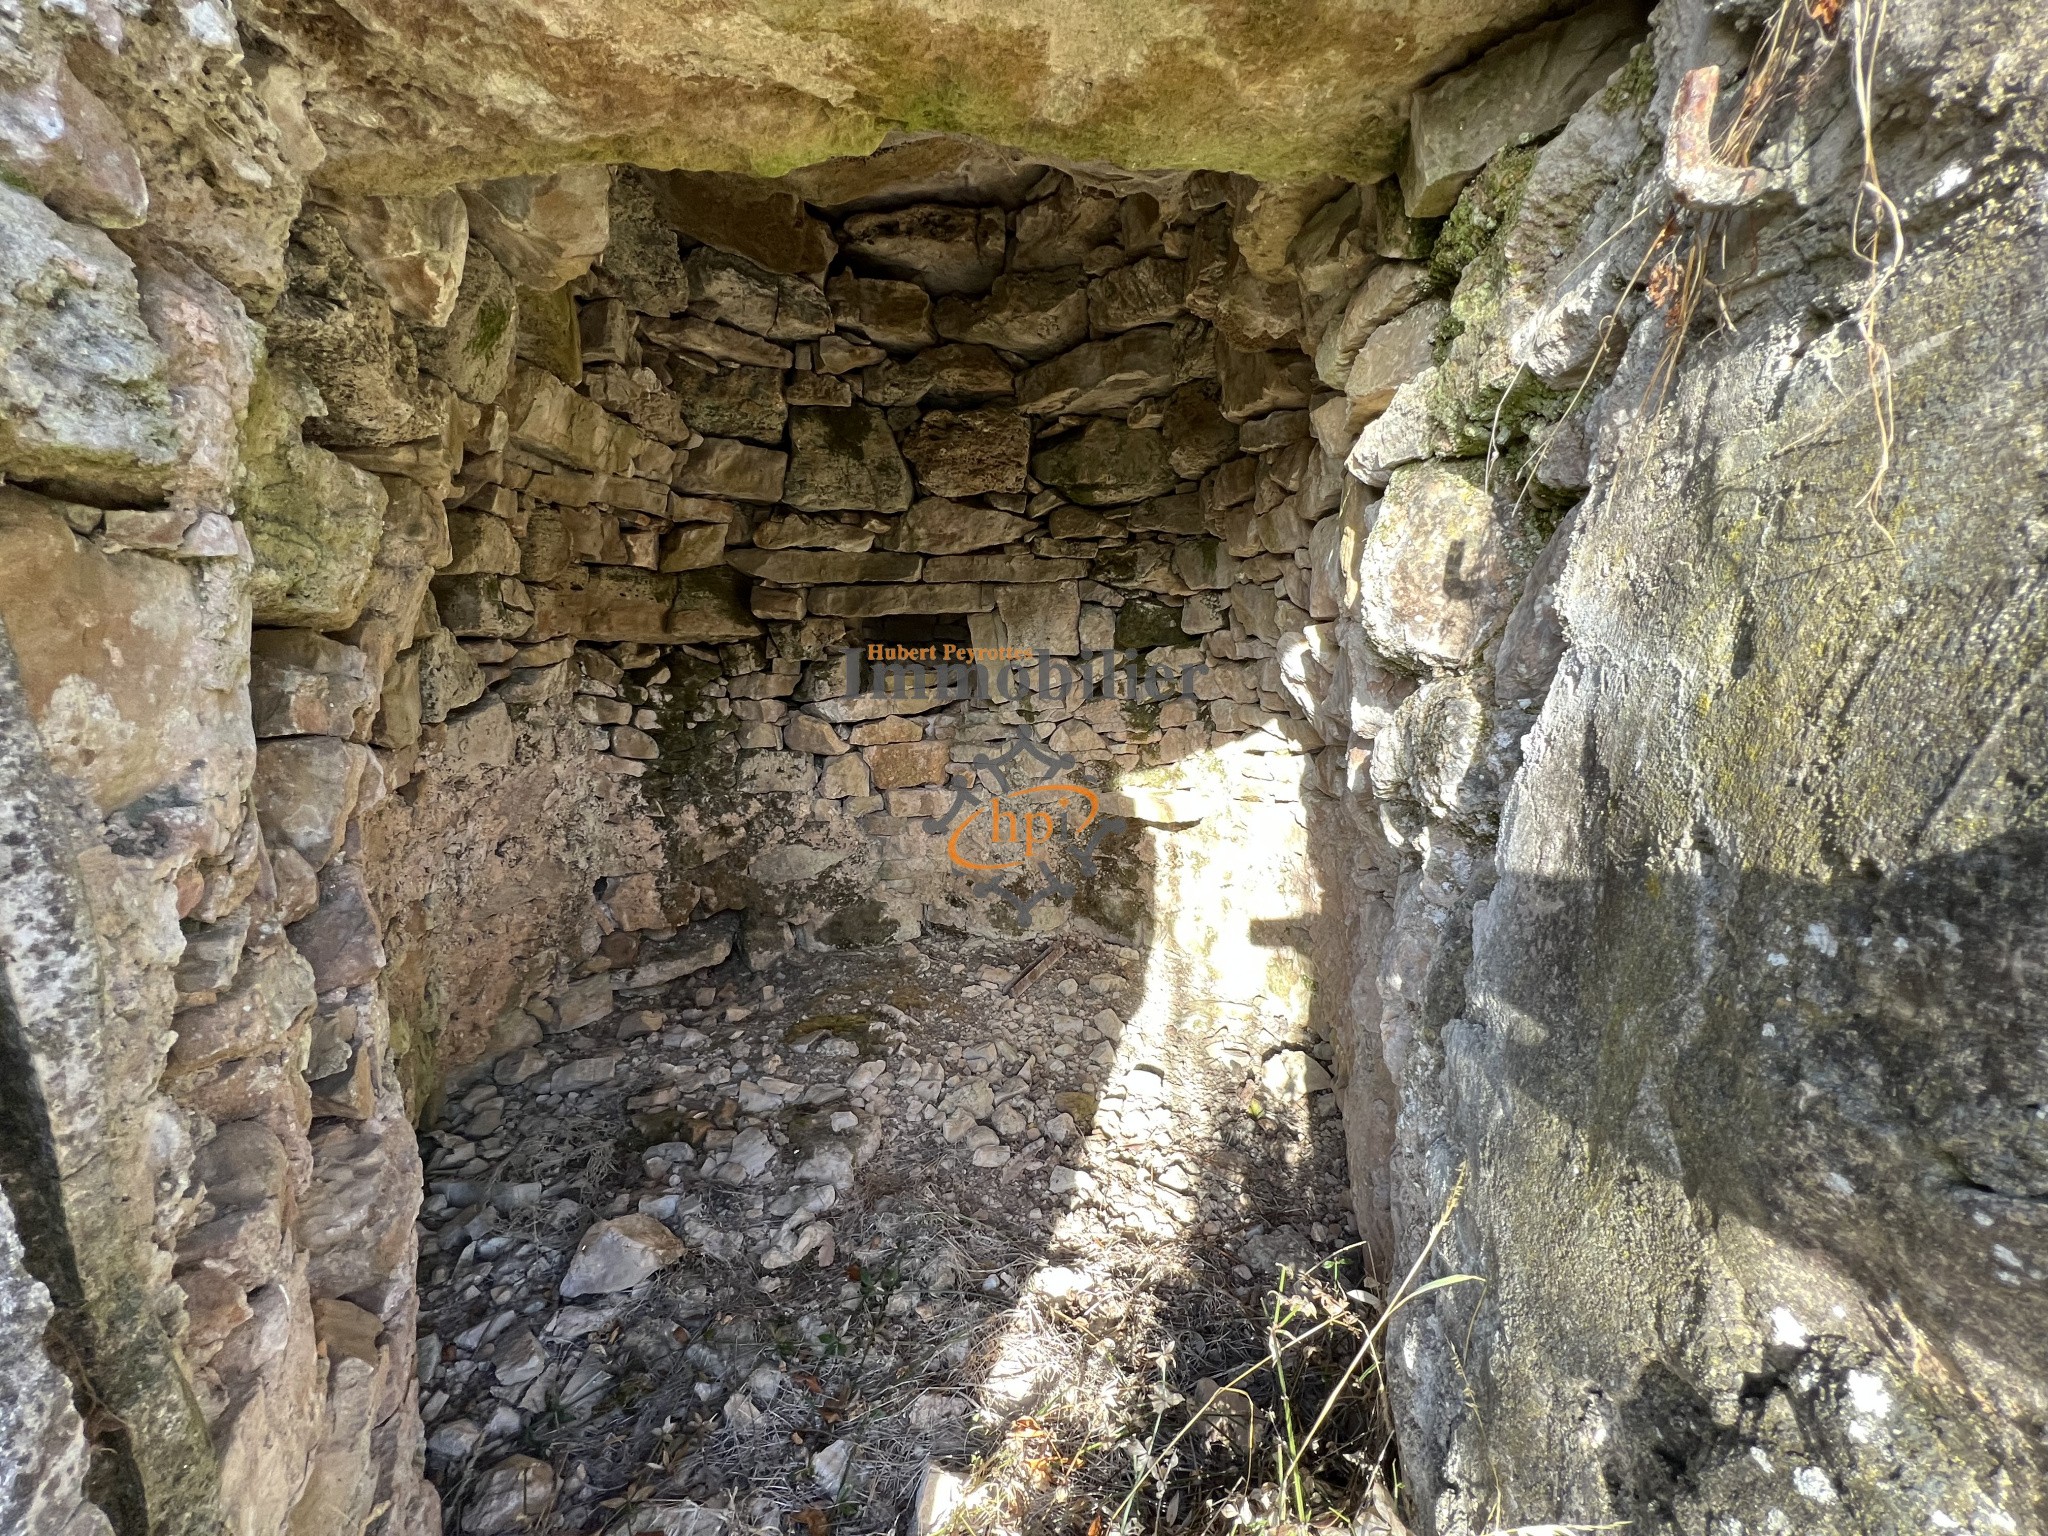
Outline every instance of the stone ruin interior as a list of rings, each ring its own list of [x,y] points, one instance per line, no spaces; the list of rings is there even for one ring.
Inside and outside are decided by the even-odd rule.
[[[885,35],[856,98],[768,81],[758,38],[642,100],[642,54],[590,80],[518,29],[635,28],[632,6],[428,16],[202,4],[0,10],[0,1053],[0,1530],[43,1536],[909,1536],[1311,1529],[1389,1536],[1612,1529],[1715,1535],[2048,1530],[2048,1054],[2041,1025],[2048,926],[2048,512],[2040,404],[2048,18],[1959,0],[1686,0],[1412,17],[1284,66],[1237,40],[1222,97],[1143,54],[1122,101],[1055,47],[1029,112],[975,96],[1008,67],[924,18],[962,76],[896,110]],[[958,852],[1045,784],[1089,803],[1029,854]],[[1349,119],[1300,79],[1372,81]]]

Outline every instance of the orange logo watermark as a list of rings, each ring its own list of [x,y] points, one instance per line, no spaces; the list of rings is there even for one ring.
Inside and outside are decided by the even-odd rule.
[[[947,845],[948,858],[959,868],[980,873],[1021,868],[1038,852],[1063,834],[1077,838],[1094,823],[1100,812],[1100,799],[1095,791],[1079,784],[1041,784],[1010,793],[1008,807],[999,792],[986,807],[972,811],[950,834]],[[991,855],[1022,847],[1017,857],[984,862],[969,858],[962,850],[961,842],[979,829]],[[1020,810],[1017,803],[1035,798],[1055,797],[1053,805],[1028,805]],[[1076,804],[1086,807],[1077,821],[1071,816]]]
[[[1070,898],[1076,889],[1069,875],[1094,876],[1102,839],[1126,828],[1123,818],[1104,815],[1099,791],[1075,781],[1076,760],[1049,748],[1029,725],[1018,725],[1007,751],[976,757],[971,773],[954,779],[955,801],[948,811],[922,823],[929,833],[945,836],[947,856],[953,866],[972,877],[975,895],[1001,898],[1024,924],[1038,901]],[[1049,782],[1029,782],[1042,773]]]

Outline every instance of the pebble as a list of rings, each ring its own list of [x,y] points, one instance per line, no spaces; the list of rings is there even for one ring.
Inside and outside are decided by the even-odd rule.
[[[547,1363],[544,1351],[529,1330],[520,1328],[504,1336],[492,1349],[492,1365],[495,1378],[501,1386],[517,1386],[532,1381],[545,1370]]]
[[[863,1092],[877,1084],[887,1071],[886,1063],[879,1060],[864,1061],[852,1071],[845,1084],[848,1090],[855,1093]]]
[[[547,1463],[526,1455],[513,1455],[480,1475],[464,1504],[462,1527],[465,1536],[497,1536],[501,1533],[525,1529],[539,1521],[553,1504],[556,1490],[555,1470]]]
[[[996,1134],[1007,1140],[1016,1138],[1024,1134],[1028,1126],[1027,1118],[1014,1104],[1006,1103],[996,1110],[990,1122]]]
[[[593,1224],[584,1234],[558,1289],[564,1298],[611,1293],[631,1288],[680,1257],[684,1246],[666,1227],[650,1216],[636,1213]]]
[[[550,1088],[557,1092],[569,1092],[608,1083],[613,1077],[619,1057],[615,1055],[602,1055],[574,1059],[557,1068],[550,1080]]]
[[[484,1440],[484,1430],[468,1418],[456,1418],[440,1425],[426,1438],[426,1449],[431,1454],[452,1461],[466,1460],[475,1453]]]
[[[827,1500],[837,1500],[844,1485],[850,1468],[853,1450],[852,1442],[844,1439],[833,1442],[813,1457],[811,1467],[812,1476]]]

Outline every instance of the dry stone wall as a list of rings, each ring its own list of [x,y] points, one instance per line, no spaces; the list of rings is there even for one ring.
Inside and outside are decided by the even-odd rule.
[[[300,221],[269,365],[279,398],[310,389],[329,407],[274,457],[382,473],[388,505],[445,503],[447,536],[422,531],[408,590],[365,602],[363,675],[385,678],[369,738],[406,792],[367,823],[393,854],[390,893],[465,890],[406,942],[420,955],[405,1011],[453,1062],[514,1045],[579,970],[673,979],[661,952],[692,919],[743,910],[750,955],[912,936],[928,921],[1014,928],[1001,899],[966,900],[931,821],[1028,715],[1104,786],[1239,741],[1292,758],[1322,746],[1300,689],[1318,607],[1309,532],[1338,511],[1347,477],[1311,430],[1314,338],[1376,256],[1376,210],[1355,191],[1294,214],[1278,278],[1251,273],[1256,184],[1224,176],[1153,178],[1156,190],[1122,193],[962,142],[941,203],[882,164],[823,167],[811,179],[857,211],[830,221],[784,188],[745,177],[630,170],[529,196],[554,208],[550,251],[602,251],[587,273],[545,294],[500,277],[518,265],[539,281],[551,263],[482,222],[458,261],[417,222],[408,265],[378,256],[392,210],[336,199]],[[1187,675],[1171,696],[968,701],[844,698],[849,648],[944,644]],[[429,823],[480,849],[478,806],[574,800],[524,783],[528,757],[571,763],[587,747],[625,824],[609,864],[581,858],[582,910],[536,906],[530,860],[464,859]],[[488,742],[503,796],[436,767],[468,737]],[[394,308],[436,277],[452,298],[439,335],[403,325]],[[437,437],[390,442],[419,422],[390,405],[411,397],[447,414]],[[552,707],[582,727],[531,747],[508,739]],[[289,575],[281,529],[276,582],[325,590],[332,569]],[[528,843],[539,862],[564,860],[559,821]],[[661,810],[665,850],[652,858],[643,805]],[[375,612],[426,614],[411,630],[373,627]]]
[[[20,1472],[0,1495],[10,1530],[432,1533],[414,1385],[416,1141],[446,1073],[578,1028],[730,956],[886,942],[932,926],[1015,933],[1016,903],[968,893],[931,824],[1027,719],[1132,826],[1092,879],[1022,923],[1082,922],[1237,977],[1247,1017],[1274,998],[1335,1056],[1362,1230],[1396,1268],[1479,1275],[1402,1313],[1389,1353],[1407,1474],[1428,1530],[1567,1521],[1675,1530],[2027,1529],[2043,1509],[2039,1338],[2040,564],[2040,441],[2023,381],[2039,373],[2039,18],[1956,0],[1905,9],[1787,6],[1791,54],[1756,55],[1764,10],[1667,0],[1646,40],[1635,9],[1601,4],[1507,41],[1412,96],[1399,172],[1375,184],[1109,171],[935,137],[769,179],[601,166],[366,193],[388,123],[327,186],[306,102],[319,62],[288,17],[244,35],[221,9],[34,8],[0,31],[0,814],[7,824],[0,1319],[31,1365],[0,1425]],[[1076,701],[843,697],[847,648],[929,643],[1132,659],[1192,678],[1187,696]],[[1872,299],[1873,166],[1909,253]],[[1683,131],[1714,66],[1726,84],[1715,162]],[[1208,920],[1237,875],[1268,944]],[[1798,88],[1731,105],[1775,61]]]

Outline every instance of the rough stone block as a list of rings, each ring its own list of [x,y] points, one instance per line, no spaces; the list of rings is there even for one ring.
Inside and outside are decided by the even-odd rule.
[[[522,561],[520,548],[511,528],[504,520],[490,514],[457,510],[448,514],[452,558],[442,570],[443,575],[482,574],[519,575]]]
[[[781,515],[769,519],[755,527],[753,538],[756,547],[766,550],[790,548],[826,549],[849,553],[864,553],[873,547],[876,534],[862,526],[829,518],[794,515]]]
[[[39,78],[19,66],[27,62],[18,40],[15,45],[17,66],[10,79],[0,137],[0,164],[10,184],[35,194],[63,217],[109,229],[134,227],[144,222],[149,207],[149,190],[137,150],[120,118],[72,72],[61,56],[50,60]]]
[[[1076,278],[1007,274],[996,279],[988,295],[973,299],[953,297],[939,301],[932,320],[939,335],[954,341],[981,344],[1030,359],[1050,358],[1086,340],[1088,329],[1088,291]]]
[[[1566,645],[1563,621],[1558,609],[1558,587],[1577,524],[1576,509],[1558,526],[1531,568],[1521,598],[1507,620],[1491,659],[1495,675],[1495,703],[1511,707],[1522,700],[1540,700],[1548,689]]]
[[[692,240],[744,258],[771,272],[799,274],[821,282],[838,249],[827,227],[807,212],[800,197],[794,192],[746,176],[717,172],[675,171],[647,177],[660,212],[670,225]]]
[[[1397,467],[1430,457],[1437,432],[1429,410],[1429,393],[1438,373],[1435,368],[1425,368],[1398,389],[1381,414],[1361,429],[1345,461],[1348,473],[1367,486],[1384,487]]]
[[[800,713],[789,717],[784,725],[783,738],[786,748],[822,756],[835,757],[850,750],[830,723],[816,717]]]
[[[936,583],[961,582],[1039,583],[1076,581],[1090,573],[1089,562],[1078,559],[1051,559],[1019,554],[968,554],[935,558],[925,562],[925,578]]]
[[[573,387],[582,382],[581,347],[575,300],[566,285],[547,292],[515,284],[516,314],[515,357],[548,372],[562,382]]]
[[[674,392],[681,414],[692,429],[708,437],[743,438],[779,446],[787,417],[779,369],[742,366],[708,373],[686,368],[676,370]]]
[[[1014,542],[1029,535],[1036,527],[1032,520],[995,509],[965,504],[936,497],[925,497],[914,503],[907,514],[882,540],[888,549],[932,555],[947,555]]]
[[[297,735],[353,736],[366,724],[379,692],[378,682],[367,675],[367,658],[355,648],[305,630],[255,630],[251,638],[250,703],[253,729],[258,737]]]
[[[1373,331],[1357,352],[1344,389],[1359,411],[1382,412],[1392,401],[1397,390],[1433,364],[1435,335],[1450,314],[1447,301],[1433,300],[1418,304]]]
[[[679,253],[676,233],[662,217],[645,173],[629,165],[615,170],[609,195],[607,243],[592,274],[593,283],[641,314],[664,317],[690,306],[693,285]]]
[[[482,695],[486,685],[484,677],[474,658],[456,639],[452,631],[444,629],[426,637],[417,648],[421,718],[426,723],[441,723],[451,713],[472,703]]]
[[[634,450],[641,438],[638,432],[550,374],[522,364],[515,368],[512,381],[499,403],[506,415],[510,443],[557,463],[583,470],[630,474]]]
[[[723,963],[733,951],[738,929],[732,918],[722,916],[684,926],[669,939],[649,941],[642,945],[638,966],[628,974],[625,984],[629,990],[663,986]]]
[[[866,582],[909,582],[917,580],[923,561],[915,555],[887,553],[846,553],[826,550],[734,548],[726,552],[727,563],[751,576],[784,585]]]
[[[1178,478],[1168,459],[1166,442],[1158,431],[1133,429],[1111,419],[1097,418],[1079,433],[1061,438],[1036,452],[1030,468],[1038,480],[1060,489],[1074,501],[1085,506],[1119,505],[1143,500],[1172,490]]]
[[[854,396],[849,382],[829,372],[806,370],[798,370],[790,375],[784,387],[784,400],[790,406],[818,406],[844,408],[852,403]]]
[[[298,1237],[308,1256],[308,1284],[314,1298],[343,1298],[380,1287],[405,1267],[421,1195],[420,1163],[411,1128],[403,1119],[376,1118],[359,1126],[340,1122],[323,1125],[312,1134],[313,1180],[301,1204]]]
[[[664,572],[690,571],[712,567],[722,562],[725,556],[727,529],[723,524],[705,523],[673,528],[662,536],[659,569]]]
[[[1503,624],[1518,597],[1523,571],[1510,551],[1508,511],[1478,483],[1476,473],[1430,463],[1396,470],[1359,556],[1360,620],[1375,650],[1395,664],[1420,672],[1467,666]]]
[[[290,940],[311,966],[315,988],[322,993],[373,981],[386,964],[379,917],[372,905],[362,871],[352,864],[336,860],[320,871],[320,904],[315,912],[289,927]]]
[[[878,745],[860,749],[869,767],[875,791],[885,792],[889,790],[944,783],[951,750],[950,742],[942,741],[920,741]]]
[[[1018,409],[1033,415],[1086,414],[1122,412],[1144,398],[1169,394],[1180,380],[1180,349],[1171,326],[1149,326],[1103,341],[1085,344],[1027,371],[1017,381]]]
[[[872,407],[859,405],[842,410],[804,407],[791,413],[789,474],[781,499],[802,510],[854,510],[905,511],[913,501],[910,476],[884,415]]]
[[[1067,656],[1079,654],[1080,587],[1077,581],[1057,580],[1038,584],[1001,586],[995,593],[997,607],[1012,645],[1033,649],[1043,655]],[[1060,564],[1083,565],[1083,562],[1041,562],[1046,565]]]
[[[841,273],[833,277],[826,289],[835,323],[861,333],[877,346],[896,351],[909,351],[933,345],[932,302],[926,291],[913,283]]]
[[[442,621],[456,635],[516,639],[525,637],[532,628],[533,616],[521,582],[514,578],[492,574],[438,576],[431,581],[431,590]]]
[[[182,1010],[175,1017],[176,1039],[169,1054],[167,1072],[182,1077],[220,1062],[262,1054],[286,1040],[311,1013],[316,1003],[314,972],[304,958],[290,945],[275,944],[265,952],[246,956],[226,992],[214,1002]]]
[[[910,614],[953,614],[987,612],[994,606],[988,589],[978,584],[938,584],[921,583],[866,586],[832,586],[812,588],[806,598],[812,615],[842,618],[860,618]]]
[[[872,793],[872,779],[865,761],[859,754],[850,753],[829,760],[820,772],[815,793],[820,798],[834,800],[859,799]]]
[[[18,297],[0,311],[0,472],[13,480],[43,483],[58,493],[149,502],[165,489],[178,462],[178,441],[163,353],[144,324],[134,269],[129,259],[98,229],[68,224],[38,200],[0,184],[0,291]]]
[[[774,326],[779,301],[776,277],[747,261],[710,246],[702,246],[692,252],[684,265],[687,280],[686,303],[675,308],[686,308],[703,318],[766,337]],[[673,231],[669,233],[670,249],[674,249]]]
[[[758,586],[749,594],[750,610],[758,619],[793,622],[803,619],[806,613],[805,593],[798,589],[780,589]]]
[[[941,410],[928,412],[905,439],[902,452],[916,468],[919,487],[929,495],[953,497],[1005,492],[1021,492],[1025,487],[1031,440],[1030,424],[1014,409],[992,406],[958,412]]]
[[[1351,297],[1340,317],[1322,334],[1314,353],[1317,376],[1331,389],[1345,389],[1353,360],[1368,337],[1382,325],[1412,307],[1425,296],[1429,281],[1429,266],[1422,262],[1390,262],[1376,267]]]
[[[1302,409],[1308,406],[1315,382],[1312,360],[1298,353],[1275,351],[1245,351],[1223,346],[1220,351],[1221,410],[1226,418],[1237,423],[1278,410]]]
[[[929,204],[853,215],[843,226],[845,250],[850,255],[894,277],[915,281],[929,293],[942,295],[986,293],[1003,267],[1007,238],[1006,221],[1000,210],[963,208]]]
[[[471,706],[451,713],[445,722],[440,756],[442,766],[454,773],[473,772],[486,767],[503,768],[510,764],[513,741],[513,727],[504,700],[494,696],[488,696]]]
[[[1178,475],[1193,480],[1238,453],[1238,426],[1221,411],[1216,388],[1208,384],[1190,384],[1177,388],[1166,403],[1159,427],[1167,441],[1169,462]]]
[[[324,412],[314,419],[306,435],[334,447],[384,447],[438,437],[446,426],[452,391],[440,379],[418,372],[417,356],[405,328],[326,215],[310,208],[298,221],[285,256],[289,283],[266,317],[264,326],[271,368],[288,362],[316,385]]]
[[[684,461],[676,466],[671,483],[676,490],[688,496],[757,503],[772,503],[783,499],[790,458],[784,452],[733,439],[708,438],[698,447],[691,449]]]
[[[817,345],[819,369],[827,373],[838,375],[881,362],[889,355],[878,347],[859,344],[839,335],[828,335],[819,340]]]
[[[1172,321],[1184,313],[1187,276],[1186,262],[1149,257],[1103,275],[1089,287],[1087,301],[1089,325],[1094,332],[1105,335]]]
[[[284,737],[259,743],[251,797],[267,841],[291,846],[317,870],[337,852],[354,807],[370,753],[365,746],[327,736]]]
[[[370,195],[324,195],[321,199],[351,251],[398,314],[431,327],[445,326],[453,312],[463,279],[469,236],[469,220],[463,198],[452,189],[430,194]]]
[[[542,292],[554,291],[588,271],[593,260],[605,250],[609,236],[610,171],[602,165],[581,165],[550,174],[506,177],[460,188],[473,236],[487,247],[516,285]]]
[[[667,319],[642,321],[641,332],[646,342],[683,356],[683,365],[711,371],[734,365],[787,369],[794,360],[790,350],[748,332],[689,313]]]
[[[1633,0],[1601,0],[1585,10],[1507,40],[1476,61],[1411,96],[1407,148],[1399,179],[1405,213],[1413,220],[1447,215],[1466,182],[1500,150],[1550,132],[1564,122],[1623,65],[1645,31],[1642,7]]]
[[[1022,207],[1015,216],[1015,239],[1010,262],[1012,269],[1020,272],[1053,270],[1081,266],[1098,248],[1116,246],[1121,231],[1122,213],[1119,199],[1111,192],[1083,185],[1070,176],[1060,176],[1052,193]]]
[[[884,407],[925,404],[955,406],[1007,398],[1014,393],[1014,379],[1009,366],[989,346],[956,344],[926,349],[907,359],[889,361],[867,369],[862,376],[863,398],[870,404]]]
[[[817,765],[810,753],[771,750],[743,753],[739,763],[739,787],[743,792],[811,794],[816,781]]]

